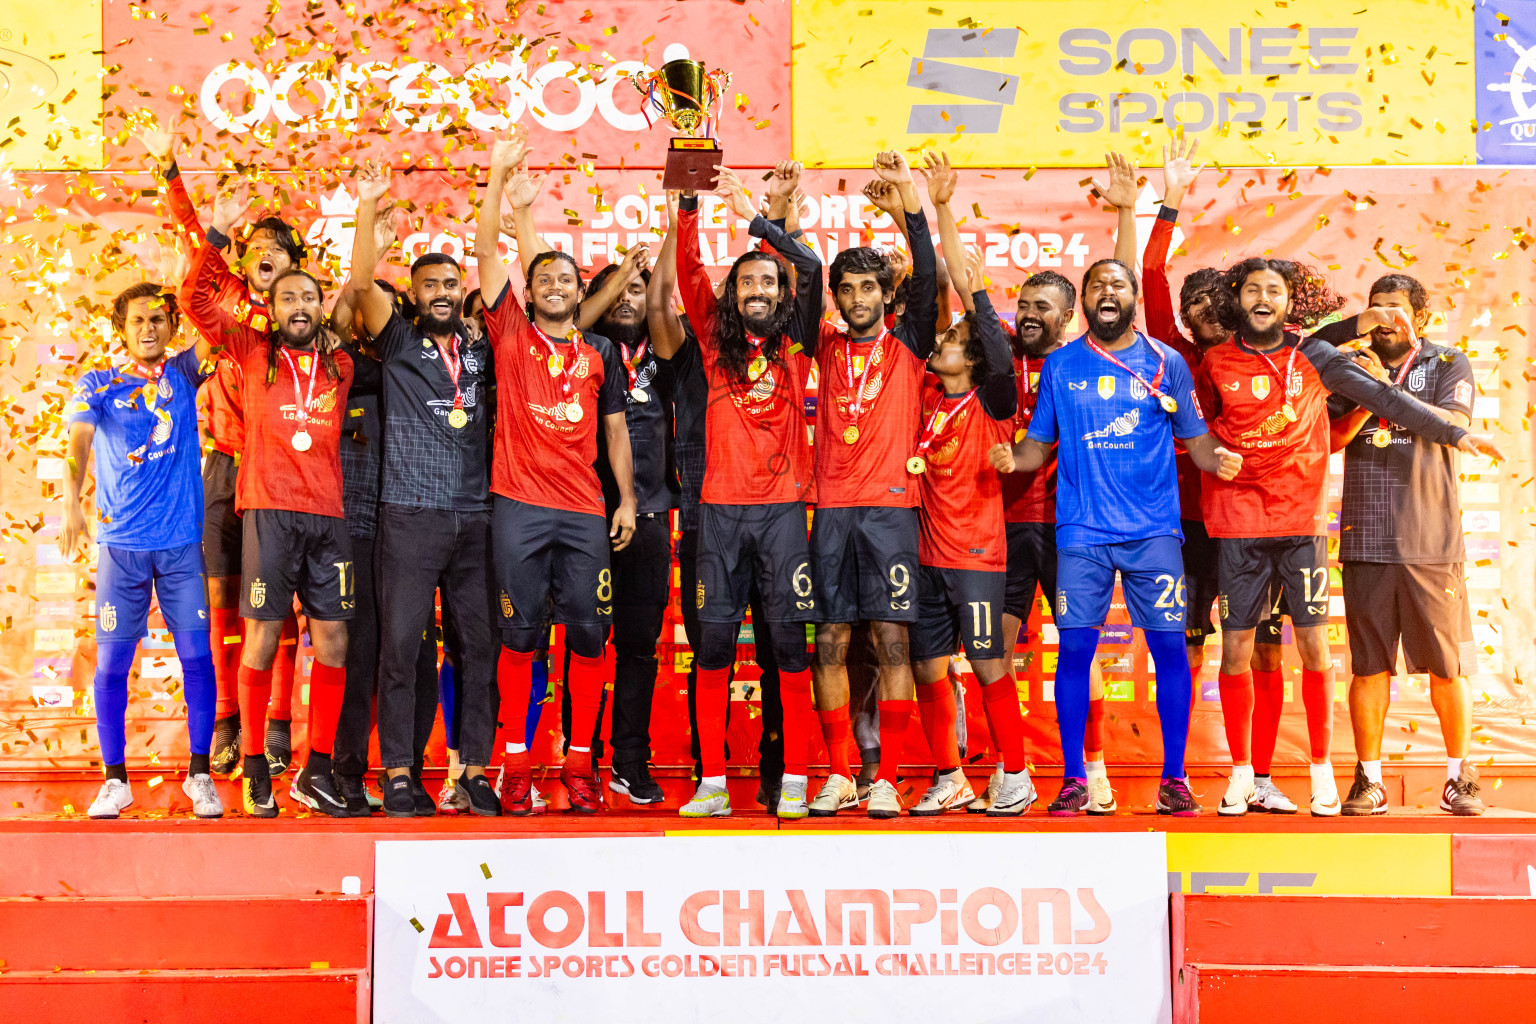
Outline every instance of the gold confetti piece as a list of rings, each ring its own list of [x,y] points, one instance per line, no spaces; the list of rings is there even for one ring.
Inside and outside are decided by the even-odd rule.
[[[485,879],[490,879],[492,875],[487,863],[481,863],[480,868]]]
[[[328,970],[330,966],[329,961],[312,961],[310,964],[310,970]]]

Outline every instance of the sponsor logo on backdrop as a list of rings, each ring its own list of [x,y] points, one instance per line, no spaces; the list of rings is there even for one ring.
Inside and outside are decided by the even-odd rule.
[[[1477,121],[1482,130],[1478,134],[1479,162],[1536,163],[1536,4],[1526,0],[1514,0],[1494,8],[1482,5],[1475,8],[1476,44]]]

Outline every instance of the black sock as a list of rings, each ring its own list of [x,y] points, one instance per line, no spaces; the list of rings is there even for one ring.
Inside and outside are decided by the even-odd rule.
[[[188,776],[205,775],[210,773],[210,754],[202,754],[190,753]]]
[[[321,753],[317,751],[311,750],[306,761],[306,772],[322,774],[330,774],[333,770],[333,763],[331,755]]]
[[[1269,780],[1271,777],[1270,773],[1255,773],[1255,779],[1256,781],[1261,779],[1265,780]]]
[[[128,782],[125,763],[103,765],[104,775],[104,779],[117,779],[126,783]]]
[[[242,769],[244,777],[270,780],[269,768],[264,754],[244,755]]]

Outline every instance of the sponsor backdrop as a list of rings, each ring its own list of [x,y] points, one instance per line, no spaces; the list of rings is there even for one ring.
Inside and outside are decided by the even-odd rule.
[[[1158,834],[972,835],[914,836],[678,837],[663,839],[382,842],[376,845],[375,1012],[380,1024],[538,1019],[623,1019],[636,1022],[717,1017],[727,1005],[732,1019],[771,1021],[797,1018],[884,1021],[1054,1019],[1127,1024],[1170,1020],[1164,837]]]
[[[426,5],[279,3],[270,23],[253,6],[223,2],[205,11],[70,0],[0,16],[0,261],[0,393],[6,428],[0,471],[0,769],[87,769],[100,757],[90,718],[93,566],[66,563],[55,549],[64,466],[63,401],[78,374],[113,357],[104,304],[131,281],[177,274],[177,245],[129,124],[147,111],[182,134],[181,161],[194,196],[206,210],[221,172],[253,173],[259,194],[300,228],[332,286],[343,278],[353,223],[350,168],[365,156],[389,159],[410,218],[404,249],[466,255],[491,133],[516,121],[534,128],[535,161],[550,171],[535,215],[545,236],[593,270],[638,241],[659,242],[666,126],[648,127],[625,75],[684,51],[733,72],[718,131],[728,158],[751,182],[789,152],[809,162],[803,227],[824,259],[853,244],[893,244],[893,226],[859,195],[876,147],[942,147],[962,161],[961,232],[983,248],[1000,310],[1029,272],[1050,267],[1076,280],[1091,260],[1112,254],[1114,217],[1088,195],[1087,182],[1111,145],[1140,153],[1145,168],[1135,227],[1144,239],[1162,190],[1156,155],[1171,123],[1216,110],[1200,138],[1222,165],[1207,170],[1185,201],[1172,277],[1260,252],[1297,257],[1318,266],[1357,309],[1377,275],[1405,269],[1429,286],[1435,311],[1428,337],[1466,349],[1477,375],[1475,427],[1491,432],[1512,458],[1502,466],[1466,459],[1462,494],[1478,663],[1475,756],[1489,778],[1506,762],[1536,763],[1530,731],[1533,610],[1530,299],[1532,185],[1525,171],[1487,167],[1394,167],[1536,159],[1526,134],[1525,47],[1536,40],[1536,6],[1395,5],[1391,20],[1308,2],[1249,15],[1239,32],[1228,8],[1202,3],[1134,5],[1134,21],[1099,3],[732,2]],[[1146,765],[1160,760],[1149,660],[1118,599],[1099,651],[1109,688],[1109,759]],[[174,769],[186,757],[178,667],[168,635],[146,639],[130,696],[129,764]],[[1037,764],[1060,763],[1054,736],[1055,633],[1043,607],[1033,646],[1021,651],[1021,689]],[[682,675],[689,658],[675,604],[667,619],[654,729],[658,764],[688,764]],[[1425,678],[1398,676],[1385,756],[1429,764],[1442,754]],[[1224,762],[1212,642],[1196,707],[1192,762]],[[759,731],[750,663],[742,669],[730,745],[745,760]],[[703,231],[707,258],[721,267],[746,248],[743,225],[715,215]],[[1298,673],[1293,664],[1279,759],[1305,761]],[[1342,695],[1349,668],[1337,570],[1333,571],[1330,638]],[[992,756],[978,701],[971,701],[968,757],[981,764]],[[1335,762],[1353,759],[1343,700],[1338,703]],[[903,760],[922,762],[926,746],[914,728]]]

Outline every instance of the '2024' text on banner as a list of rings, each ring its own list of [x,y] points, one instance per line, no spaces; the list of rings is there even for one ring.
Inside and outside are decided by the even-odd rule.
[[[859,165],[873,149],[942,145],[962,166],[1096,166],[1107,148],[1127,150],[1144,163],[1152,163],[1175,125],[1202,136],[1203,156],[1233,165],[1456,164],[1476,161],[1474,31],[1472,5],[1400,3],[1360,10],[1322,0],[1301,0],[1259,11],[1213,0],[1150,0],[1129,5],[1105,0],[1047,0],[933,5],[929,0],[802,0],[793,22],[794,152],[809,164]]]
[[[375,1020],[381,1024],[591,1020],[879,1021],[896,1022],[1037,1020],[1148,1024],[1170,1020],[1165,839],[1161,834],[981,834],[881,836],[841,835],[381,842],[376,851]]]

